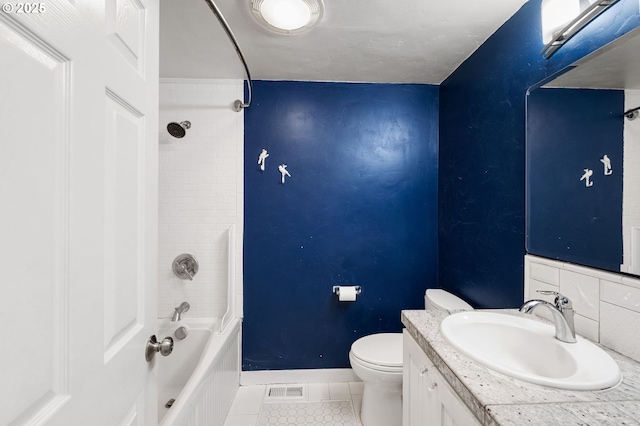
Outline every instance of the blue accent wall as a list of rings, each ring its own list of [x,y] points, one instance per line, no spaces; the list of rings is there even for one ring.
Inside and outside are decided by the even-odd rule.
[[[640,25],[637,0],[621,0],[570,40],[549,61],[539,54],[542,49],[540,15],[540,0],[530,0],[451,75],[440,86],[440,130],[438,192],[439,202],[439,282],[442,287],[464,298],[476,307],[515,307],[521,304],[523,297],[523,257],[525,253],[525,94],[529,87],[569,65],[580,58]]]
[[[623,131],[624,91],[616,90],[537,89],[530,92],[527,101],[526,187],[527,223],[527,252],[537,255],[619,272],[623,259],[622,222],[623,165]],[[604,175],[604,166],[599,160],[606,154],[611,161],[612,171],[611,175]],[[591,186],[587,187],[584,180],[580,181],[586,167],[594,172],[590,179]]]
[[[429,85],[402,85],[255,81],[252,106],[245,111],[245,197],[243,370],[349,367],[348,354],[351,345],[358,337],[377,332],[401,332],[400,310],[422,308],[424,289],[437,287],[437,162],[438,140],[438,87]],[[332,292],[333,285],[360,285],[363,291],[355,303],[339,302]],[[269,151],[265,172],[260,171],[257,161],[263,147]],[[279,164],[287,164],[291,177],[280,184]]]

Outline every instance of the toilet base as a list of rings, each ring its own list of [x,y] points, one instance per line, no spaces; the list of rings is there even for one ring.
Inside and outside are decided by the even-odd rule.
[[[375,384],[369,384],[365,383],[363,394],[361,413],[361,419],[363,426],[401,426],[402,422],[402,386],[378,386]]]

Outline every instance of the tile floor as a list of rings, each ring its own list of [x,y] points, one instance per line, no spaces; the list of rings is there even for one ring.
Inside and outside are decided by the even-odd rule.
[[[359,414],[362,398],[363,382],[350,382],[348,383],[314,383],[300,384],[305,387],[306,394],[303,399],[265,399],[268,387],[273,385],[264,385],[244,386],[240,387],[226,420],[224,426],[257,426],[273,424],[280,425],[299,425],[312,424],[318,426],[361,426]],[[296,385],[288,384],[283,386],[291,387]],[[301,423],[303,416],[306,421]],[[312,415],[315,420],[310,420]]]

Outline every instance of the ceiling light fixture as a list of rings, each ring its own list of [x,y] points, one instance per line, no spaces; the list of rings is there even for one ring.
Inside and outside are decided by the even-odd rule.
[[[316,24],[321,20],[324,10],[324,5],[322,0],[251,0],[251,9],[256,19],[269,30],[284,34],[294,34],[306,31]]]
[[[542,0],[541,11],[543,39],[545,46],[541,53],[548,59],[565,43],[585,26],[607,9],[619,0]]]

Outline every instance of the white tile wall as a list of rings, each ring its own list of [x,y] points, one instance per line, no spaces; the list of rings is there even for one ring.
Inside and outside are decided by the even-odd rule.
[[[545,296],[535,292],[540,289],[557,291],[570,298],[576,311],[575,323],[577,332],[582,335],[634,359],[640,362],[640,340],[637,338],[640,332],[640,279],[633,277],[542,258],[531,255],[525,255],[525,300],[537,298],[553,302],[553,296]]]
[[[243,97],[243,82],[239,80],[208,80],[162,79],[160,83],[159,174],[159,272],[158,311],[160,317],[168,317],[182,301],[187,301],[192,305],[187,317],[220,317],[226,312],[227,290],[227,230],[232,224],[236,224],[236,312],[242,316],[242,276],[243,206],[244,188],[243,177],[244,113],[232,110],[232,102]],[[181,253],[191,253],[198,259],[200,268],[193,281],[180,280],[172,273],[171,266],[174,258]],[[166,125],[170,122],[190,121],[192,126],[184,138],[176,139],[167,134]]]
[[[622,271],[640,274],[640,185],[636,185],[640,178],[640,119],[631,121],[624,119],[624,131],[623,200],[623,263],[620,267]],[[640,106],[640,90],[625,90],[625,111]],[[635,248],[636,254],[634,259],[632,253]]]

